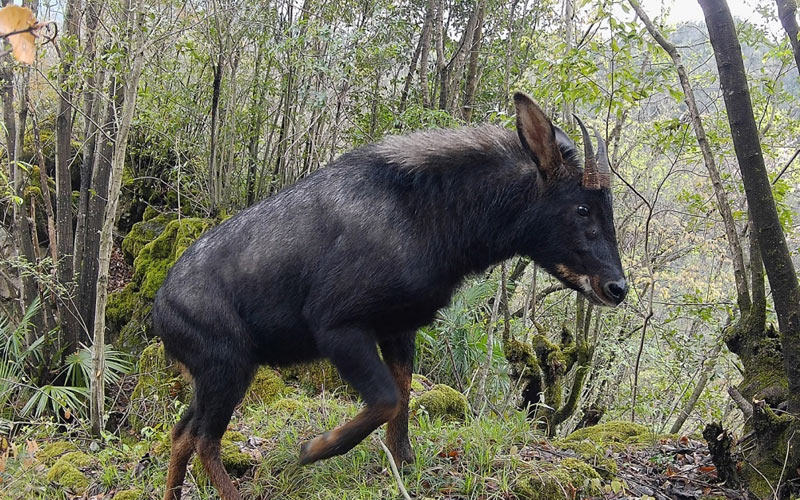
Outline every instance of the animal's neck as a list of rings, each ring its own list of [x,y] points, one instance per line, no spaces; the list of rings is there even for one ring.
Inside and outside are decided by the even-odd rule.
[[[444,266],[454,278],[460,279],[469,274],[475,273],[525,250],[527,228],[531,226],[535,211],[536,200],[539,194],[538,176],[532,164],[527,168],[506,164],[464,169],[440,196],[430,201],[432,207],[429,227],[433,228],[433,246]]]

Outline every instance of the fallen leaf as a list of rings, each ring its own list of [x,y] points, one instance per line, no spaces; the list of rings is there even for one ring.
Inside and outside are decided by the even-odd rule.
[[[26,446],[25,457],[22,462],[24,467],[30,467],[33,463],[35,454],[39,451],[39,447],[37,442],[32,440],[26,440]]]
[[[7,36],[7,39],[12,46],[14,58],[21,62],[28,64],[32,64],[34,59],[36,31],[40,26],[31,10],[26,7],[22,7],[14,5],[8,5],[0,9],[0,36],[5,36],[16,31],[22,31],[33,27],[35,31],[30,31]]]

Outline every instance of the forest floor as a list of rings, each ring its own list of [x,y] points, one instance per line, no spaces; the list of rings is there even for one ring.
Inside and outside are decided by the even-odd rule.
[[[361,405],[346,389],[311,391],[307,384],[279,380],[272,373],[262,380],[270,397],[246,397],[234,415],[223,442],[223,460],[244,498],[286,500],[402,499],[401,483],[412,499],[475,500],[643,499],[710,500],[747,498],[745,494],[720,485],[705,442],[685,437],[655,435],[643,426],[622,422],[610,422],[578,431],[562,439],[548,440],[526,417],[526,412],[512,410],[500,416],[488,412],[477,417],[469,411],[455,419],[421,407],[412,413],[409,427],[416,460],[394,474],[382,446],[383,430],[379,430],[347,454],[304,467],[297,464],[300,443],[343,423],[357,413]],[[0,500],[45,499],[133,500],[162,498],[169,455],[169,430],[187,405],[189,391],[167,367],[164,359],[148,359],[154,353],[163,358],[163,349],[146,349],[138,360],[138,373],[124,377],[115,388],[108,426],[116,428],[101,440],[92,439],[86,430],[86,422],[72,416],[70,424],[43,421],[19,426],[10,440],[0,435]],[[186,499],[218,499],[196,458],[190,464],[182,496]],[[117,248],[112,256],[111,287],[120,290],[131,278],[131,269]],[[411,394],[417,396],[433,389],[427,380]],[[136,386],[145,382],[153,386],[145,389],[136,405]]]
[[[599,425],[596,432],[550,441],[532,428],[524,413],[515,411],[501,417],[486,415],[453,422],[431,417],[423,412],[411,416],[410,432],[417,463],[402,468],[395,477],[380,442],[384,431],[378,431],[347,454],[304,467],[296,464],[300,443],[353,417],[360,404],[345,393],[330,392],[312,396],[291,388],[288,393],[268,404],[256,402],[237,409],[223,444],[224,459],[245,499],[401,499],[398,481],[402,481],[411,498],[422,499],[604,499],[744,499],[743,493],[720,487],[705,443],[686,438],[677,439],[641,433],[642,427],[620,422]],[[121,438],[110,434],[102,441],[93,440],[75,425],[66,434],[56,426],[45,423],[23,429],[7,446],[0,462],[0,499],[159,499],[162,495],[168,459],[168,424],[144,428],[136,435],[123,430]],[[218,499],[197,461],[191,462],[184,488],[184,499]]]

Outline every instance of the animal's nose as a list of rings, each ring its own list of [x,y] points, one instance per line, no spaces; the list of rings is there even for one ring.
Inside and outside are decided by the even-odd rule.
[[[604,289],[606,295],[610,298],[617,304],[621,303],[624,299],[628,291],[628,287],[625,279],[621,279],[616,281],[611,281],[605,284]]]

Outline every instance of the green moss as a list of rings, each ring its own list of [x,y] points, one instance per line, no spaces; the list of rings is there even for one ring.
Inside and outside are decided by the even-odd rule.
[[[291,415],[301,412],[305,412],[308,410],[301,400],[293,398],[278,398],[268,406],[277,413],[287,413]]]
[[[62,456],[56,463],[63,462],[71,465],[75,467],[87,467],[93,463],[94,459],[90,456],[82,452],[78,451],[72,451]]]
[[[133,262],[143,248],[163,233],[169,223],[177,218],[177,214],[160,214],[149,206],[145,210],[144,220],[133,225],[131,229],[122,242],[122,250],[125,257],[129,262]]]
[[[113,332],[120,331],[131,319],[135,315],[137,310],[141,307],[141,301],[136,292],[135,284],[130,283],[121,290],[110,294],[108,298],[106,309],[106,323],[108,328]]]
[[[565,443],[578,442],[586,440],[602,447],[609,447],[616,451],[620,451],[628,446],[639,447],[644,447],[653,444],[656,438],[646,427],[642,425],[624,421],[612,421],[594,426],[576,430],[561,441]]]
[[[417,393],[421,393],[427,390],[433,385],[429,379],[423,375],[419,374],[413,374],[411,382],[411,391]]]
[[[444,384],[437,384],[432,387],[430,391],[425,392],[411,400],[410,407],[411,411],[418,411],[423,409],[431,418],[441,418],[445,420],[465,420],[469,407],[466,397],[454,389]]]
[[[220,445],[220,458],[228,474],[239,477],[245,474],[249,469],[255,465],[255,460],[249,455],[241,451],[237,445],[231,441],[226,439],[222,439]],[[209,479],[199,458],[195,457],[193,464],[193,471],[199,484],[209,484]]]
[[[214,225],[213,220],[197,218],[186,218],[178,220],[174,220],[168,223],[162,233],[143,247],[138,253],[134,261],[134,280],[138,285],[139,294],[142,298],[153,300],[157,291],[164,282],[167,272],[182,254],[197,238]]]
[[[222,440],[225,440],[233,442],[243,442],[247,441],[247,438],[242,432],[229,430],[223,434]]]
[[[534,355],[531,345],[522,342],[515,339],[510,339],[504,343],[504,354],[507,360],[511,363],[521,364],[532,372],[538,372],[539,366],[535,356]]]
[[[174,418],[176,409],[174,403],[176,399],[187,404],[191,396],[191,385],[184,379],[180,373],[166,358],[163,343],[158,342],[149,345],[143,350],[137,363],[138,380],[131,395],[131,404],[130,422],[132,427],[136,432],[147,426],[154,426],[160,423]]]
[[[601,477],[592,466],[581,460],[573,458],[566,458],[559,465],[541,464],[542,468],[525,473],[521,473],[512,490],[520,500],[546,500],[569,499],[575,498],[575,492],[580,493],[579,497],[601,494]]]
[[[343,388],[349,388],[346,383],[340,376],[338,370],[328,360],[322,360],[311,363],[296,365],[281,369],[280,373],[284,380],[296,382],[310,395],[316,395],[324,391],[332,391]]]
[[[113,496],[113,500],[138,500],[144,496],[143,491],[137,488],[119,491]]]
[[[77,446],[74,443],[66,441],[55,441],[44,446],[37,452],[36,457],[37,459],[46,464],[50,464],[56,461],[60,456],[65,454],[65,453],[78,450]]]
[[[79,494],[83,494],[89,486],[89,479],[78,468],[90,466],[95,461],[90,456],[78,451],[72,451],[59,458],[47,473],[47,477],[48,481],[58,484],[64,488],[71,490]]]
[[[576,441],[556,440],[550,444],[559,449],[566,450],[571,450],[579,455],[581,459],[593,466],[603,479],[610,480],[614,478],[618,472],[618,463],[613,459],[606,457],[606,448],[596,444],[589,440]]]
[[[162,213],[157,209],[151,205],[148,205],[145,209],[142,215],[142,221],[148,221],[157,217]]]
[[[267,367],[261,367],[257,372],[244,398],[244,404],[261,403],[269,403],[285,393],[286,389],[286,385],[280,375],[274,370]]]

